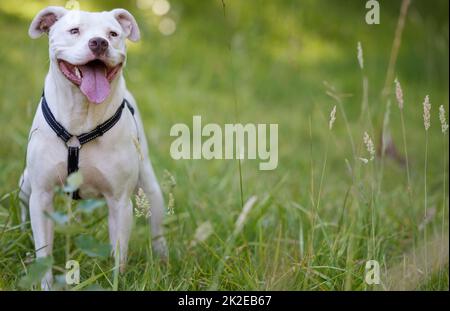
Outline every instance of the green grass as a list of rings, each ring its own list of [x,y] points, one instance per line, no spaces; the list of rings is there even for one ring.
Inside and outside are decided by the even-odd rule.
[[[157,27],[160,18],[147,11],[137,9],[133,1],[81,1],[82,8],[99,10],[123,6],[134,13],[141,27],[143,41],[130,45],[128,63],[125,72],[128,86],[138,101],[144,121],[156,173],[162,182],[165,169],[176,178],[174,214],[166,216],[165,225],[170,255],[169,263],[163,266],[151,252],[148,224],[143,218],[136,218],[130,243],[128,270],[116,279],[114,258],[90,258],[75,245],[78,234],[69,234],[69,256],[81,264],[81,284],[74,289],[175,290],[235,289],[240,290],[363,290],[400,288],[448,291],[448,190],[444,184],[448,185],[448,136],[442,137],[438,116],[438,106],[443,105],[448,113],[448,1],[413,1],[408,14],[396,69],[405,97],[404,117],[411,178],[411,199],[408,194],[406,169],[390,158],[378,156],[366,165],[355,158],[368,156],[363,143],[363,133],[367,131],[378,148],[388,100],[392,102],[387,127],[399,152],[403,155],[403,140],[400,113],[393,93],[385,98],[381,96],[401,1],[381,2],[381,25],[371,26],[364,24],[364,1],[259,1],[226,1],[225,15],[220,0],[206,2],[170,1],[172,6],[169,16],[177,22],[177,32],[167,37],[160,34]],[[0,100],[0,290],[19,290],[19,280],[25,275],[34,252],[30,225],[23,233],[20,229],[17,183],[23,169],[28,134],[48,65],[46,39],[32,41],[26,34],[32,16],[49,1],[11,1],[0,3],[0,67],[1,71]],[[171,125],[182,122],[191,124],[193,115],[202,115],[202,123],[279,123],[279,165],[275,171],[258,171],[258,161],[208,161],[204,160],[174,161],[169,155]],[[430,95],[432,106],[431,128],[428,134],[427,207],[433,212],[426,224],[428,248],[423,245],[425,135],[422,116],[422,102],[426,94]],[[102,242],[108,242],[106,207],[82,219],[84,232]],[[53,269],[55,274],[63,273],[66,259],[66,234],[57,233],[55,239]],[[359,40],[363,47],[370,113],[361,115],[363,96],[362,77],[356,57],[356,45]],[[380,262],[383,286],[368,286],[364,280],[365,262],[371,258]],[[332,132],[328,128],[328,116],[336,101],[326,94],[325,80],[335,87],[338,94],[344,94]],[[235,223],[242,209],[241,192],[244,204],[253,194],[258,198],[241,231],[235,231]],[[190,246],[197,228],[209,220],[214,232],[205,242]],[[428,255],[428,267],[423,262],[424,248]]]

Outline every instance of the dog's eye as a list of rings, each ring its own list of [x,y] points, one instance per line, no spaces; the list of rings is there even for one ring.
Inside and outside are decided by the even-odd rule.
[[[110,34],[111,37],[118,37],[118,33],[114,31],[111,31]]]
[[[73,28],[69,30],[70,34],[75,35],[80,33],[80,32],[79,28]]]

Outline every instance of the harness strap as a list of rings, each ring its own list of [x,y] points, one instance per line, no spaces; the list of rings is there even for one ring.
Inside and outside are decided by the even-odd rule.
[[[78,165],[79,161],[79,153],[80,147],[70,147],[69,145],[68,150],[68,175],[78,171],[79,169]],[[80,197],[78,189],[76,191],[72,193],[72,197],[75,201],[80,199]]]
[[[66,143],[73,136],[58,122],[57,122],[48,105],[45,98],[45,96],[43,93],[42,98],[42,103],[41,105],[43,114],[47,122],[57,135],[59,137]]]
[[[97,126],[94,130],[77,136],[70,133],[56,120],[47,103],[44,92],[42,96],[41,106],[44,117],[48,124],[60,139],[64,141],[68,149],[67,170],[68,175],[78,171],[79,169],[79,153],[82,146],[87,143],[103,135],[108,131],[120,120],[124,107],[127,106],[134,118],[134,109],[129,102],[125,98],[114,115],[103,123]],[[76,200],[80,199],[78,190],[72,194],[72,198]]]

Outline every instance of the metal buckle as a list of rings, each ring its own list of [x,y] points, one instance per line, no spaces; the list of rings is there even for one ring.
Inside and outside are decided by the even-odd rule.
[[[77,136],[73,136],[67,141],[66,146],[68,147],[72,147],[81,148],[81,143],[79,141]]]

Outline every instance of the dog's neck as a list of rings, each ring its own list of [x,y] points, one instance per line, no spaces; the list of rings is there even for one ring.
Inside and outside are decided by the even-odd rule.
[[[109,96],[103,103],[99,104],[90,103],[80,89],[63,76],[56,64],[51,62],[50,67],[45,84],[45,95],[48,104],[57,121],[68,131],[74,135],[79,135],[90,131],[104,122],[114,114],[124,99],[125,91],[125,83],[122,74],[118,75],[115,80],[111,82],[111,92]]]

